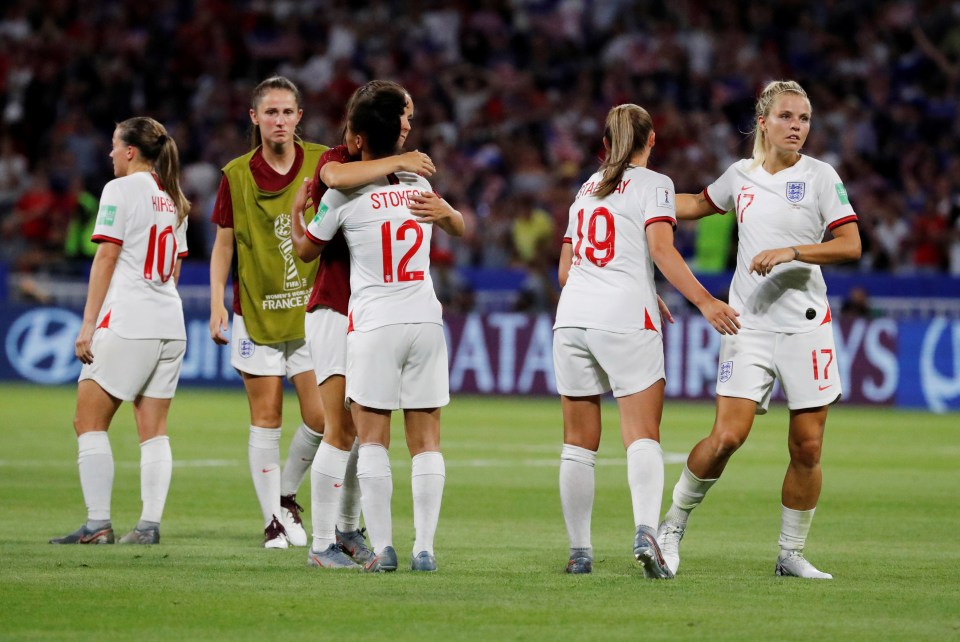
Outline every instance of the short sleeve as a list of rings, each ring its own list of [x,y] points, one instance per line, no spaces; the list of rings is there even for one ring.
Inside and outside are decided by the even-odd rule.
[[[562,241],[564,243],[572,243],[577,231],[576,227],[577,225],[575,211],[576,202],[571,207],[568,213],[568,223]]]
[[[176,230],[177,252],[178,258],[184,258],[188,255],[187,234],[188,219],[186,217]]]
[[[832,230],[846,223],[855,222],[859,219],[853,209],[842,181],[834,168],[828,164],[823,164],[817,194],[820,213],[827,225],[828,229]]]
[[[676,214],[675,191],[673,181],[667,176],[658,174],[655,181],[651,182],[641,195],[642,200],[641,205],[644,221],[644,228],[655,222],[667,222],[676,227]]]
[[[317,212],[306,228],[306,236],[316,244],[323,244],[329,242],[333,238],[340,226],[340,221],[342,210],[348,199],[340,190],[328,190],[324,195],[317,208]]]
[[[350,156],[346,145],[339,145],[339,146],[331,148],[324,152],[319,161],[315,173],[311,196],[312,202],[318,205],[328,188],[320,178],[320,170],[329,162],[337,162],[342,164],[350,162],[353,160]]]
[[[220,227],[225,228],[234,228],[232,200],[229,183],[225,174],[222,176],[211,217],[211,221]]]
[[[713,183],[704,189],[703,194],[714,209],[719,213],[727,212],[734,209],[734,191],[733,186],[736,173],[736,162],[728,167],[726,171]]]
[[[126,217],[126,204],[117,181],[113,179],[104,188],[100,200],[98,213],[91,240],[95,242],[110,242],[122,245],[125,237]]]

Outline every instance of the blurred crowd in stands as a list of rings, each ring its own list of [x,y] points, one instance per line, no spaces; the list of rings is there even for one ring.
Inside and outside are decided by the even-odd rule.
[[[522,268],[528,272],[515,306],[524,310],[552,309],[558,295],[554,272],[570,203],[580,183],[598,166],[603,120],[610,106],[630,101],[646,107],[654,117],[657,136],[650,167],[673,177],[678,191],[700,191],[736,159],[747,155],[756,92],[770,79],[793,78],[805,86],[813,102],[813,125],[805,152],[837,167],[860,219],[865,252],[855,271],[960,273],[960,2],[851,0],[746,2],[590,0],[463,0],[459,1],[261,0],[5,0],[0,7],[0,257],[13,273],[81,274],[94,249],[88,240],[100,190],[111,177],[108,155],[113,124],[133,115],[152,115],[166,124],[181,147],[186,193],[195,205],[190,220],[190,261],[206,261],[213,236],[208,220],[223,164],[249,149],[249,90],[269,74],[287,75],[301,87],[304,97],[301,136],[311,141],[337,145],[345,100],[357,86],[374,77],[402,82],[416,100],[416,120],[406,148],[429,152],[439,170],[431,182],[468,220],[468,236],[450,243],[441,234],[433,253],[438,290],[452,309],[469,309],[473,301],[459,268]],[[699,271],[716,272],[730,267],[736,237],[732,216],[679,227],[676,244]]]

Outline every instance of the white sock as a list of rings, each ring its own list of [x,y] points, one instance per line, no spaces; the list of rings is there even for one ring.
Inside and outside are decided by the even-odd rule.
[[[336,448],[328,442],[322,442],[319,446],[311,470],[311,517],[313,532],[313,550],[319,552],[323,551],[335,542],[335,531],[337,512],[340,504],[344,481],[344,475],[350,455],[350,451],[344,451]]]
[[[816,509],[802,510],[794,510],[782,505],[781,528],[779,539],[779,544],[781,551],[802,551],[811,526],[814,513]]]
[[[317,449],[321,442],[323,434],[315,431],[301,423],[292,440],[288,452],[288,456],[281,474],[281,496],[295,495],[300,487],[308,470],[313,462]]]
[[[357,463],[359,452],[359,441],[355,439],[348,461],[343,482],[343,489],[340,500],[338,527],[342,533],[355,531],[359,529],[361,509],[361,496],[359,483],[357,479]]]
[[[280,515],[280,444],[281,430],[263,428],[251,425],[248,444],[248,453],[249,465],[254,486],[261,508],[265,526],[269,524],[273,517]]]
[[[659,522],[664,482],[664,465],[662,449],[657,441],[650,439],[638,439],[630,444],[627,449],[627,464],[628,484],[630,488],[635,526],[644,525],[656,530]]]
[[[114,476],[114,463],[110,442],[106,431],[91,431],[78,436],[78,464],[81,487],[87,509],[87,521],[110,522],[111,495]]]
[[[387,546],[392,546],[392,528],[391,501],[393,489],[391,468],[387,449],[381,444],[372,443],[360,445],[357,468],[357,476],[361,490],[361,504],[374,553],[380,553]]]
[[[664,518],[685,527],[690,513],[693,509],[701,503],[708,490],[713,486],[717,479],[701,479],[695,476],[685,464],[680,478],[674,488],[672,496],[672,504]]]
[[[579,549],[592,555],[591,534],[591,522],[594,497],[596,452],[568,444],[564,444],[561,452],[560,473],[559,481],[561,503],[571,549]]]
[[[445,465],[442,453],[434,451],[420,453],[412,458],[411,480],[414,518],[415,538],[413,552],[414,556],[421,551],[427,551],[431,556],[434,552],[434,539],[438,523],[445,480]]]
[[[140,444],[141,452],[140,468],[141,472],[141,497],[143,504],[141,521],[160,523],[170,485],[172,473],[172,455],[169,436],[163,435],[148,440]]]

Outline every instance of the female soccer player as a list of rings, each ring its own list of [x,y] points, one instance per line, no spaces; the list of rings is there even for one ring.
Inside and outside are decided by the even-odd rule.
[[[646,168],[655,139],[651,117],[643,108],[628,103],[612,108],[607,116],[603,139],[607,159],[581,188],[573,204],[561,252],[559,274],[562,290],[555,323],[554,361],[564,423],[564,443],[561,455],[560,482],[561,501],[570,542],[569,574],[592,572],[591,517],[594,494],[594,467],[601,436],[600,396],[612,389],[620,410],[622,439],[627,451],[628,481],[632,497],[635,531],[633,550],[647,578],[671,578],[655,540],[663,483],[663,457],[658,437],[664,396],[664,358],[652,264],[723,334],[737,333],[737,312],[710,295],[695,278],[673,245],[674,213],[674,188],[671,179]]]
[[[178,147],[161,124],[149,117],[136,117],[121,122],[114,131],[110,156],[116,178],[104,187],[92,239],[99,244],[91,270],[83,321],[76,343],[76,354],[82,363],[74,427],[78,437],[80,482],[88,512],[87,522],[72,534],[49,540],[56,544],[108,544],[114,541],[110,510],[114,464],[107,430],[122,401],[132,401],[141,447],[141,493],[143,507],[139,523],[119,541],[125,544],[159,544],[160,523],[170,483],[173,460],[165,423],[177,385],[187,340],[181,302],[176,286],[182,257],[187,254],[186,221],[190,206],[180,187]]]
[[[736,216],[739,232],[737,265],[730,291],[730,303],[741,311],[742,332],[722,338],[716,400],[716,418],[710,435],[695,445],[673,493],[673,502],[658,530],[658,539],[669,566],[675,573],[679,565],[679,546],[690,513],[722,474],[728,460],[748,437],[756,414],[765,414],[775,379],[780,380],[790,413],[788,441],[790,460],[782,488],[780,550],[775,570],[778,576],[831,579],[804,558],[803,551],[822,485],[820,458],[828,406],[841,398],[841,385],[825,283],[819,265],[859,259],[861,248],[857,219],[837,172],[827,164],[799,153],[809,133],[812,109],[806,93],[796,81],[776,81],[767,85],[756,102],[753,158],[737,161],[699,195],[678,194],[676,215],[683,219],[696,219],[730,210]],[[833,238],[823,242],[825,230],[831,230]]]
[[[311,470],[311,516],[313,528],[313,543],[307,559],[310,565],[323,568],[351,568],[369,562],[374,555],[366,545],[359,523],[359,490],[356,474],[357,456],[356,429],[344,406],[346,365],[347,319],[350,285],[349,252],[342,233],[338,232],[320,255],[316,278],[307,307],[305,329],[325,412],[325,431]],[[311,191],[311,203],[319,203],[327,188],[346,189],[360,186],[396,171],[409,171],[428,177],[435,172],[430,156],[417,151],[364,161],[358,159],[359,151],[354,137],[348,137],[344,129],[343,144],[325,152],[319,162]],[[359,88],[349,100],[346,111],[348,123],[359,96],[369,95],[384,86],[385,82],[374,80]],[[401,118],[401,134],[396,148],[401,149],[409,132],[413,109],[411,100]],[[293,244],[310,243],[304,236],[305,228],[300,218],[294,216],[292,230]],[[306,205],[301,199],[294,206],[294,211],[301,211]]]
[[[312,176],[325,146],[300,141],[294,134],[302,115],[299,89],[285,77],[271,77],[258,84],[253,93],[250,115],[253,126],[253,150],[225,165],[212,219],[219,227],[211,256],[211,338],[220,345],[231,343],[231,363],[242,375],[250,407],[248,454],[250,470],[265,524],[263,546],[270,549],[308,544],[295,495],[321,441],[324,424],[323,409],[308,345],[304,336],[304,309],[316,268],[301,262],[294,253],[290,236],[292,201],[300,184]],[[301,424],[293,439],[282,474],[280,466],[280,445],[284,375],[293,383],[300,403]],[[233,270],[233,309],[232,342],[225,334],[229,317],[224,302],[225,283]]]
[[[360,441],[358,469],[364,513],[375,555],[363,568],[371,572],[395,571],[399,562],[393,547],[391,514],[392,478],[388,455],[391,410],[403,408],[408,448],[411,454],[416,537],[411,563],[413,571],[434,571],[437,567],[433,547],[445,476],[444,460],[439,450],[440,407],[449,403],[447,360],[440,305],[435,296],[429,273],[429,250],[433,224],[456,236],[463,234],[463,218],[453,208],[439,206],[423,216],[411,215],[410,200],[422,193],[433,193],[427,180],[415,174],[401,173],[348,192],[331,190],[325,194],[297,252],[303,260],[313,260],[341,228],[350,252],[350,298],[348,320],[346,392]],[[386,83],[375,91],[359,95],[348,121],[347,140],[353,139],[364,160],[378,159],[393,153],[401,133],[401,119],[414,108],[405,91],[394,83]]]

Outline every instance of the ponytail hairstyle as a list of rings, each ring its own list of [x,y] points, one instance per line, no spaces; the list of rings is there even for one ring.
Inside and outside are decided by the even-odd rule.
[[[347,111],[347,124],[353,133],[363,135],[368,149],[373,156],[378,158],[395,154],[401,130],[401,119],[410,97],[402,86],[392,81],[375,80],[369,82],[357,90],[349,101]]]
[[[141,157],[152,165],[160,185],[175,203],[178,216],[178,226],[186,219],[191,207],[180,186],[180,162],[177,144],[162,124],[150,117],[133,117],[118,124],[116,128],[118,136],[125,144],[137,148]]]
[[[289,91],[293,96],[298,109],[302,106],[301,94],[298,88],[292,81],[285,77],[281,76],[272,76],[259,83],[252,92],[251,103],[251,108],[256,112],[263,97],[271,90],[282,90]],[[259,147],[262,143],[262,136],[258,125],[253,124],[251,134],[251,150]]]
[[[607,141],[608,148],[606,156],[599,170],[603,177],[595,193],[596,198],[602,198],[613,192],[619,184],[633,156],[645,149],[650,135],[653,130],[653,123],[650,114],[643,108],[634,104],[622,104],[611,109],[606,119],[603,138]]]
[[[765,132],[759,128],[759,117],[768,118],[776,97],[786,93],[793,93],[799,95],[809,103],[809,97],[803,88],[796,81],[772,81],[762,90],[755,107],[755,121],[753,132],[754,142],[751,168],[762,165],[765,160],[765,151],[766,141]]]
[[[348,126],[354,115],[357,104],[362,100],[369,100],[375,94],[380,91],[386,91],[398,89],[408,98],[410,94],[400,85],[392,81],[376,79],[369,81],[355,90],[348,100],[345,111],[346,115],[341,130],[341,139],[345,144]]]

